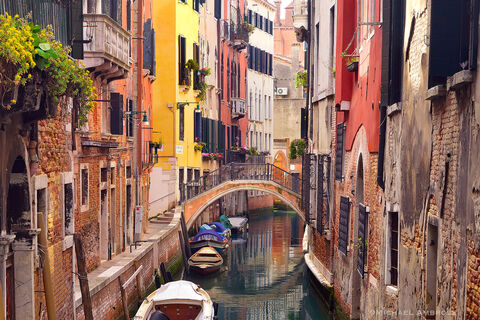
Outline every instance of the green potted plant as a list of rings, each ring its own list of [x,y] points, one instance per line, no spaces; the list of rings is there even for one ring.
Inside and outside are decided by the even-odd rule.
[[[186,62],[185,67],[191,71],[197,71],[199,68],[198,62],[192,59],[190,59]]]
[[[302,86],[306,86],[307,84],[307,71],[299,71],[296,73],[295,82],[295,87],[298,88]]]
[[[12,17],[8,13],[0,16],[0,75],[0,106],[8,112],[36,111],[42,105],[48,105],[48,115],[55,116],[59,102],[61,107],[66,108],[66,98],[74,98],[79,107],[78,118],[80,126],[88,120],[88,113],[95,105],[96,96],[93,82],[83,64],[74,61],[69,57],[70,49],[64,47],[56,40],[50,27],[43,28],[16,15]]]
[[[359,60],[358,56],[350,56],[352,57],[347,57],[346,62],[346,66],[348,71],[351,72],[356,72],[358,69],[358,64]]]
[[[296,159],[298,156],[302,156],[305,151],[306,147],[306,141],[303,139],[296,139],[292,141],[291,141],[289,149],[289,158],[292,160]]]

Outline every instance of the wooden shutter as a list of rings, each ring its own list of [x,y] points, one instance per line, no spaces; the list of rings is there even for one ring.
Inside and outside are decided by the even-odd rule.
[[[301,138],[305,139],[307,135],[306,132],[306,115],[305,108],[301,108]]]
[[[207,129],[207,119],[203,117],[202,116],[201,122],[202,120],[201,129],[201,141],[205,143],[207,142],[207,136],[208,138]],[[208,149],[208,146],[207,147]]]
[[[126,118],[126,135],[129,137],[133,137],[133,116],[131,115],[127,117]],[[127,99],[127,111],[133,111],[133,100],[129,99]]]
[[[200,141],[202,138],[202,115],[201,111],[197,111],[197,109],[194,113],[194,142],[197,137]]]
[[[70,5],[69,16],[70,30],[69,42],[72,48],[71,56],[76,59],[84,59],[83,42],[83,1],[73,1]]]
[[[348,197],[340,196],[340,208],[339,227],[338,250],[347,256],[348,237],[349,233],[349,229],[350,201]]]
[[[185,73],[184,72],[186,60],[186,51],[185,53],[186,47],[186,39],[183,37],[179,35],[178,38],[178,50],[179,57],[178,55],[179,80],[179,84],[183,84],[184,77]]]
[[[181,107],[179,111],[179,140],[184,141],[184,132],[185,108],[183,107]]]
[[[152,46],[153,43],[152,38],[152,23],[151,19],[149,19],[144,23],[143,28],[144,28],[143,33],[143,68],[146,69],[150,70],[151,74],[153,70],[153,61],[152,57],[153,53]]]
[[[118,135],[123,135],[123,95],[116,93],[110,93],[110,104],[111,108],[110,113],[110,130],[111,134]]]
[[[249,8],[248,13],[248,21],[251,25],[252,23],[252,12]]]
[[[324,157],[323,155],[319,155],[318,160],[318,168],[317,173],[318,177],[317,186],[317,218],[316,216],[317,231],[319,234],[323,234],[323,222],[324,200]]]
[[[214,7],[214,15],[216,19],[221,19],[221,0],[215,0]]]
[[[154,76],[156,75],[156,69],[155,46],[155,31],[156,30],[152,29],[151,34],[151,47],[152,53],[151,57],[152,63],[151,61],[152,69],[149,71],[151,71],[151,75]]]
[[[336,139],[336,146],[335,167],[335,179],[340,182],[343,178],[343,162],[344,140],[344,134],[345,128],[344,123],[341,123],[337,125]]]
[[[126,11],[127,19],[127,31],[130,31],[131,29],[131,0],[127,0],[126,8],[127,12]]]
[[[358,248],[359,248],[357,259],[357,270],[363,279],[364,277],[364,269],[367,252],[368,222],[368,213],[367,208],[363,204],[359,204],[359,210],[358,233],[358,239],[356,239]]]

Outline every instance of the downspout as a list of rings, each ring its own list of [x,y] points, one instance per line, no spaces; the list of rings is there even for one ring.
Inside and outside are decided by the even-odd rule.
[[[43,256],[43,267],[42,269],[43,273],[43,277],[45,296],[47,308],[48,320],[57,320],[56,316],[55,301],[53,292],[54,292],[51,274],[50,269],[50,262],[48,252],[48,247],[47,232],[45,226],[44,217],[44,213],[37,213],[37,222],[40,228],[39,243],[41,255]]]
[[[307,33],[307,38],[306,42],[307,44],[307,48],[305,60],[305,64],[307,71],[307,78],[306,82],[307,92],[305,110],[305,137],[301,137],[306,139],[307,143],[307,147],[308,149],[309,136],[310,136],[309,132],[311,128],[310,121],[311,118],[309,114],[310,110],[310,92],[311,90],[310,85],[311,81],[310,80],[311,76],[310,55],[310,46],[311,42],[310,39],[311,31],[310,33],[311,11],[311,7],[312,3],[311,0],[308,0],[308,15],[307,22],[308,20]]]
[[[137,111],[143,111],[143,40],[143,0],[138,0],[137,7],[137,37],[139,40],[137,43]],[[136,174],[135,178],[136,200],[136,205],[140,205],[140,182],[142,163],[142,156],[143,125],[141,113],[139,113],[139,124],[137,130],[137,134],[136,141],[137,145],[136,156]],[[135,228],[135,224],[133,224],[134,228]]]
[[[384,170],[385,147],[386,139],[386,106],[380,106],[380,122],[379,145],[378,155],[377,170],[377,184],[385,191]]]

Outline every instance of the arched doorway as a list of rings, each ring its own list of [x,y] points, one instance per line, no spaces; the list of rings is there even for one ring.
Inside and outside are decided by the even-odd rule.
[[[32,236],[29,232],[31,228],[32,222],[29,181],[26,164],[23,156],[17,156],[14,161],[7,177],[8,185],[7,208],[5,217],[2,217],[2,228],[9,235],[15,234],[15,239],[12,245],[13,253],[10,249],[5,260],[6,264],[2,266],[2,276],[6,280],[1,284],[5,286],[5,295],[6,319],[15,319],[15,315],[24,315],[29,314],[29,309],[33,309],[33,243]],[[21,292],[16,292],[16,288],[20,283],[22,286],[22,290],[31,288],[31,295],[25,294],[29,291],[23,291],[20,296],[14,297]],[[22,303],[18,303],[21,299]]]
[[[363,159],[361,154],[358,159],[356,178],[355,191],[354,226],[354,244],[353,248],[352,271],[352,303],[351,318],[355,319],[359,319],[361,315],[361,310],[362,292],[361,285],[363,276],[358,269],[358,261],[361,248],[361,241],[359,240],[360,208],[364,203],[364,180]]]

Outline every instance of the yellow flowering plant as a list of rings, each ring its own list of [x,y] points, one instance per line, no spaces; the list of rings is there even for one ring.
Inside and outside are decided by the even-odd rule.
[[[21,108],[19,99],[23,93],[25,99],[33,99],[43,91],[48,98],[50,104],[56,107],[60,101],[66,101],[61,97],[69,97],[75,99],[79,107],[79,120],[80,124],[86,123],[88,113],[94,106],[96,97],[92,80],[83,65],[71,59],[69,55],[70,48],[62,46],[54,37],[51,27],[43,28],[31,22],[21,19],[17,15],[12,17],[8,13],[0,16],[0,103],[5,110]]]

